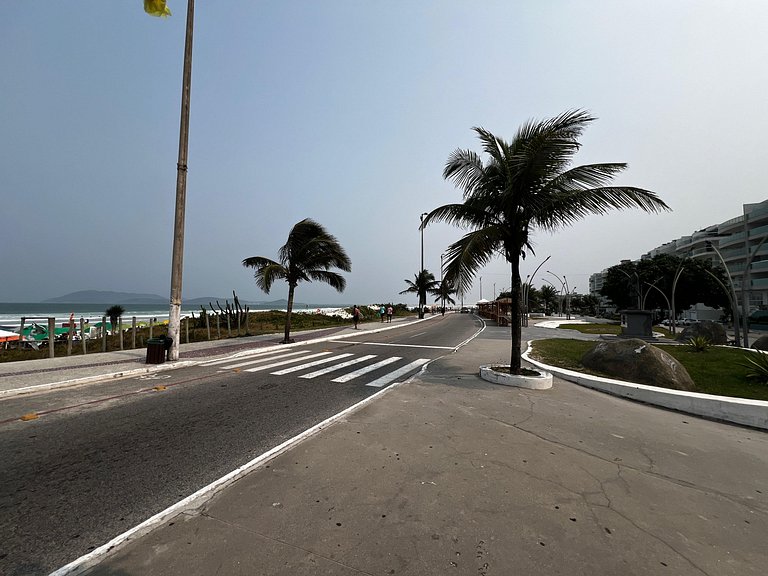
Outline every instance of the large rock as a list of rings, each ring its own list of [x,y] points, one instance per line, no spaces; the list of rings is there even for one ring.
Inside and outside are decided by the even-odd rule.
[[[752,344],[751,348],[763,351],[768,351],[768,334],[760,337]]]
[[[718,323],[710,321],[702,321],[688,326],[683,330],[678,339],[684,342],[696,337],[703,336],[712,344],[718,345],[723,344],[727,344],[727,335],[724,327]]]
[[[670,355],[640,339],[627,339],[612,341],[600,342],[582,358],[582,364],[587,368],[626,381],[692,392],[695,388],[695,384],[683,366]]]

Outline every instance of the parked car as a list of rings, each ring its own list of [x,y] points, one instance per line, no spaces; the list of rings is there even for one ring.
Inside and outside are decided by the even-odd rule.
[[[460,309],[460,313],[469,313],[469,308],[465,307],[463,307]]]

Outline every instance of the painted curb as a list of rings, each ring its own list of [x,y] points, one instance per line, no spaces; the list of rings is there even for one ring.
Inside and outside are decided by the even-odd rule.
[[[485,365],[487,366],[480,366],[480,376],[483,380],[497,384],[535,390],[542,390],[551,389],[553,378],[552,373],[542,370],[542,376],[530,376],[506,374],[493,370],[493,366]]]
[[[589,388],[617,396],[673,410],[716,420],[748,426],[759,429],[768,430],[768,401],[764,401],[680,391],[589,375],[548,365],[530,358],[532,340],[523,356],[526,361],[561,378]]]

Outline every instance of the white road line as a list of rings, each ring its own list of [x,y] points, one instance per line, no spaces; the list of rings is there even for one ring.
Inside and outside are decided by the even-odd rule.
[[[274,360],[278,358],[285,358],[290,356],[303,355],[307,354],[311,350],[302,350],[294,352],[286,353],[274,356],[261,357],[255,360],[251,360],[227,366],[222,366],[219,370],[229,370],[260,363]]]
[[[431,360],[428,359],[419,359],[373,381],[365,385],[375,387],[381,387],[395,380],[401,376],[406,374],[412,370],[417,368],[425,364]]]
[[[208,367],[244,359],[245,358],[251,358],[277,354],[285,352],[285,349],[274,349],[263,351],[255,352],[245,355],[240,355],[239,357],[235,358],[231,356],[227,358],[211,361],[200,363],[199,366],[203,366]]]
[[[376,357],[376,355],[367,355],[360,357],[335,365],[313,372],[300,376],[300,378],[310,379],[359,363]]]
[[[446,350],[454,350],[456,346],[437,346],[423,345],[405,344],[387,343],[367,342],[344,340],[330,340],[330,342],[339,343],[361,344],[373,346],[398,347],[413,348],[435,349]]]
[[[418,333],[411,336],[408,337],[410,338],[414,338],[425,334],[428,332],[420,332],[422,333]]]
[[[266,370],[279,366],[307,359],[320,357],[325,356],[333,352],[321,352],[318,353],[307,355],[300,358],[293,358],[270,364],[246,369],[245,372],[255,372],[259,371]]]
[[[339,355],[326,358],[300,365],[274,372],[270,373],[273,375],[282,375],[294,372],[315,366],[325,364],[332,361],[343,358],[348,357],[353,355],[350,353],[345,353]]]
[[[386,359],[359,369],[350,373],[344,375],[332,380],[332,382],[336,382],[343,383],[384,366],[402,359],[401,357],[391,357]]]

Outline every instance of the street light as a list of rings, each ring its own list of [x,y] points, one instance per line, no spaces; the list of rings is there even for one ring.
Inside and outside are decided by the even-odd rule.
[[[739,322],[738,299],[736,295],[734,284],[723,257],[719,250],[711,241],[707,240],[705,243],[706,248],[711,248],[718,256],[723,266],[729,281],[732,301],[737,305],[733,306],[734,328],[736,336],[736,340],[738,340],[739,328]],[[746,337],[748,328],[747,325],[746,318],[744,318],[745,336]],[[744,347],[748,346],[747,339],[745,338]],[[746,314],[746,309],[743,313]]]
[[[424,217],[429,215],[425,212],[420,215],[420,219],[421,243],[421,264],[420,275],[423,275],[424,269],[424,224],[423,226]],[[422,286],[419,291],[419,318],[423,319],[424,315],[424,311],[425,299],[426,295],[424,291]]]
[[[561,282],[561,290],[564,294],[566,299],[566,307],[567,319],[570,319],[569,298],[569,290],[565,274],[562,279],[557,275],[551,271],[547,270],[546,272],[553,275],[555,277]],[[562,315],[562,303],[561,301],[560,311],[560,315]]]
[[[525,290],[524,299],[525,313],[523,316],[523,325],[528,327],[529,301],[530,287],[532,286],[534,278],[539,269],[551,258],[551,254],[539,264],[534,271],[530,276],[530,280],[526,279],[527,286]]]

